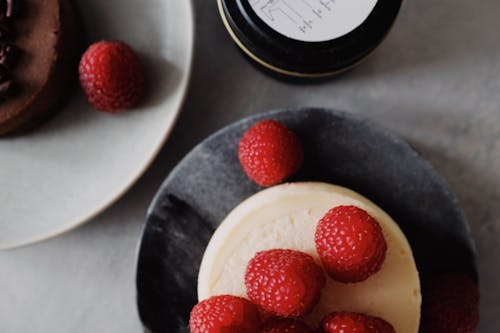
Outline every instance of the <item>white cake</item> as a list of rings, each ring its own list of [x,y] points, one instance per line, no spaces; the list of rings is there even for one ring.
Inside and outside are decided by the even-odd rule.
[[[297,250],[310,254],[320,263],[315,247],[314,236],[317,222],[331,208],[342,205],[353,205],[365,210],[380,223],[388,246],[386,258],[381,270],[363,282],[352,284],[339,283],[329,278],[318,305],[306,319],[313,327],[317,326],[323,316],[333,311],[352,311],[380,317],[392,324],[398,333],[417,333],[419,328],[421,303],[420,282],[418,273],[409,243],[397,224],[383,210],[361,195],[343,187],[322,183],[311,183],[284,184],[261,191],[243,202],[233,210],[221,224],[213,236],[206,250],[200,269],[198,281],[198,299],[202,300],[215,295],[228,294],[246,297],[246,291],[244,283],[244,273],[249,260],[259,251],[280,248]]]

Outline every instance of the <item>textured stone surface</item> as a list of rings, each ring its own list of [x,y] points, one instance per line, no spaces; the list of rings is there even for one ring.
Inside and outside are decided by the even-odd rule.
[[[500,286],[497,281],[500,273],[500,124],[500,46],[498,39],[500,4],[497,0],[470,1],[466,0],[407,0],[393,30],[383,45],[360,67],[334,80],[311,86],[291,85],[274,80],[259,72],[245,60],[231,43],[217,15],[215,1],[195,0],[197,15],[197,47],[192,84],[186,105],[172,136],[154,164],[136,186],[113,207],[89,224],[71,233],[42,244],[0,254],[0,282],[2,293],[0,300],[0,332],[141,332],[135,304],[135,246],[147,208],[154,194],[173,166],[197,143],[215,130],[245,116],[272,109],[302,106],[321,106],[350,111],[373,120],[404,137],[435,165],[457,195],[470,222],[477,243],[482,294],[482,319],[479,333],[500,332]]]
[[[236,205],[261,189],[246,177],[237,158],[238,143],[245,130],[258,120],[272,118],[284,123],[296,133],[304,144],[305,161],[301,170],[291,181],[319,181],[337,184],[353,189],[377,203],[394,218],[407,236],[413,249],[421,278],[433,273],[463,271],[475,277],[475,262],[469,228],[462,211],[440,177],[408,144],[375,125],[351,114],[318,109],[299,109],[274,112],[245,119],[216,133],[191,151],[173,171],[162,186],[150,209],[139,254],[137,283],[140,315],[147,327],[157,332],[185,332],[191,307],[196,303],[197,276],[203,252],[215,228]]]

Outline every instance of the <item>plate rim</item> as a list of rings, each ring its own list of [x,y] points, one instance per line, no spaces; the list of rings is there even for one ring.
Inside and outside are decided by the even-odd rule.
[[[25,238],[20,241],[7,242],[0,244],[0,251],[11,250],[31,245],[55,238],[68,232],[74,230],[87,223],[98,216],[112,206],[130,190],[144,174],[154,161],[170,136],[180,115],[187,96],[192,75],[196,41],[196,33],[195,14],[193,4],[193,0],[185,0],[188,14],[188,23],[189,27],[186,31],[189,36],[189,45],[187,66],[187,70],[180,84],[182,91],[180,100],[176,108],[175,114],[167,125],[163,135],[157,143],[150,156],[120,190],[115,192],[105,201],[91,212],[82,217],[76,218],[74,223],[67,223],[66,226],[53,231]]]

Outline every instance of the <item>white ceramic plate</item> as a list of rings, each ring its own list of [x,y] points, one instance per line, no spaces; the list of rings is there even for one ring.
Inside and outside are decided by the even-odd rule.
[[[0,249],[16,247],[52,237],[74,228],[98,214],[114,202],[134,183],[150,164],[166,139],[180,110],[188,85],[193,51],[194,29],[192,5],[190,0],[77,0],[89,41],[112,39],[123,39],[137,50],[143,60],[148,76],[148,94],[140,108],[116,115],[98,113],[88,105],[79,90],[59,114],[36,130],[21,137],[0,139]]]

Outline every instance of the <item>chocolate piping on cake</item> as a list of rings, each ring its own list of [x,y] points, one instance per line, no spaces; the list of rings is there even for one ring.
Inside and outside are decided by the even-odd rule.
[[[9,95],[11,91],[12,84],[12,80],[7,70],[2,66],[0,66],[0,100],[2,100],[6,99]]]
[[[0,43],[0,65],[1,65],[7,69],[9,69],[14,66],[19,57],[20,49],[13,45],[8,43]]]
[[[10,26],[7,21],[8,20],[2,19],[4,20],[0,20],[0,40],[4,40],[12,36],[12,30]]]
[[[12,31],[10,28],[9,21],[18,13],[20,0],[0,0],[0,101],[7,99],[12,90],[13,82],[11,74],[11,69],[15,65],[20,54],[20,49],[13,45],[4,41],[12,36]]]
[[[10,17],[14,16],[18,13],[19,5],[19,0],[7,0],[7,6],[6,13],[6,17],[10,18]]]
[[[0,3],[0,11],[1,9],[0,15],[0,19],[9,18],[10,18],[16,15],[19,11],[20,4],[20,0],[1,0]]]

